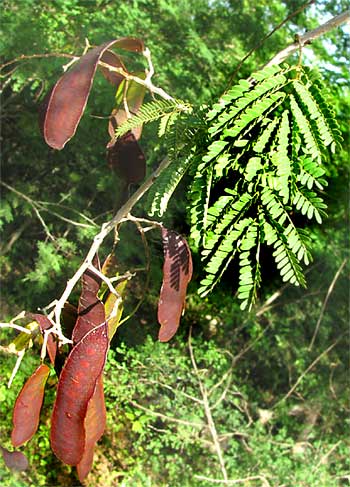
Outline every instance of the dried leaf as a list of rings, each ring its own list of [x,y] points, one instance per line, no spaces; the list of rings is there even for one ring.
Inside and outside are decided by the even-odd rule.
[[[53,366],[55,364],[55,360],[57,351],[57,343],[54,339],[53,335],[49,334],[47,342],[47,349],[50,360]],[[47,316],[39,314],[33,314],[34,319],[36,320],[39,325],[40,329],[43,335],[44,330],[46,330],[52,328],[52,323]]]
[[[26,457],[22,452],[18,451],[12,451],[12,452],[1,446],[0,445],[0,449],[2,453],[4,460],[5,463],[7,467],[13,470],[21,471],[25,470],[29,467],[29,463],[27,458]]]
[[[132,38],[122,38],[107,42],[89,51],[68,71],[60,78],[45,98],[39,114],[39,120],[42,132],[46,142],[50,146],[55,149],[62,149],[65,145],[74,135],[80,120],[85,109],[98,63],[104,53],[113,46],[137,52],[140,52],[145,48],[141,40]]]
[[[93,395],[89,401],[84,422],[85,434],[85,446],[82,458],[77,466],[79,480],[82,482],[86,477],[90,471],[93,463],[93,457],[95,445],[103,434],[106,423],[106,410],[104,396],[103,383],[102,376],[100,376],[97,381]]]
[[[164,253],[163,280],[158,307],[158,320],[161,326],[159,333],[159,340],[163,342],[169,341],[177,331],[185,302],[187,286],[192,276],[192,260],[190,250],[185,239],[174,231],[170,231],[163,227],[162,234]]]
[[[85,441],[85,429],[84,422],[87,412],[88,404],[94,392],[97,381],[101,375],[104,367],[109,342],[107,324],[105,323],[92,330],[83,337],[72,350],[62,370],[58,384],[57,393],[52,415],[51,426],[51,447],[55,454],[60,460],[69,465],[78,465],[84,455]]]
[[[40,412],[43,400],[45,385],[51,369],[46,364],[41,364],[25,383],[16,400],[13,412],[13,428],[11,436],[12,443],[14,447],[19,447],[32,438],[38,427],[40,415]]]
[[[106,276],[109,277],[113,277],[116,275],[118,266],[116,256],[112,253],[110,253],[106,258],[102,266],[101,272]]]

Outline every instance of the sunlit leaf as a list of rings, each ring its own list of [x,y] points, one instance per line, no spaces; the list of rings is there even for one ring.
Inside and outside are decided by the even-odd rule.
[[[121,301],[118,296],[112,293],[109,294],[106,300],[105,305],[105,312],[106,318],[108,325],[108,335],[110,340],[112,339],[120,323],[120,322],[124,307],[123,306],[123,295],[128,281],[126,279],[117,285],[116,290],[121,298]]]

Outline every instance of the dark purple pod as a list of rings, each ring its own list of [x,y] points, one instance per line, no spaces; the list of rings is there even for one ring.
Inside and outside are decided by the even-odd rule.
[[[47,144],[53,148],[58,150],[62,149],[65,145],[74,135],[80,120],[85,109],[98,63],[105,52],[113,46],[132,51],[141,52],[144,48],[143,42],[138,39],[130,38],[121,38],[115,40],[109,41],[88,51],[85,55],[82,56],[76,64],[59,79],[45,98],[40,110],[40,114],[39,118],[41,130]]]

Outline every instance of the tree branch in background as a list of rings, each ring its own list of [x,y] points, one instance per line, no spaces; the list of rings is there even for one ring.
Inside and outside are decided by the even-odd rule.
[[[218,457],[221,470],[223,477],[225,483],[228,479],[228,478],[223,455],[220,443],[219,438],[213,418],[209,402],[207,389],[205,385],[201,379],[193,351],[191,340],[192,334],[192,328],[190,328],[189,336],[188,340],[188,344],[190,355],[191,360],[195,374],[197,378],[200,390],[202,396],[203,404],[209,430],[212,437],[214,446]]]
[[[273,407],[274,408],[275,408],[281,403],[289,398],[299,385],[310,370],[327,354],[337,345],[342,337],[341,335],[333,344],[332,344],[317,357],[307,368],[299,377],[295,383],[292,387],[283,398],[278,401]]]
[[[265,476],[259,475],[246,477],[241,479],[231,480],[224,480],[212,478],[210,478],[203,476],[199,475],[195,475],[194,477],[199,480],[210,482],[214,484],[231,485],[236,485],[241,483],[245,483],[251,481],[255,481],[259,480],[262,481],[261,487],[271,487],[271,485],[268,481]]]
[[[54,317],[55,323],[55,329],[61,331],[61,327],[60,320],[61,312],[72,291],[84,273],[92,264],[93,259],[103,241],[111,231],[115,229],[122,220],[126,218],[136,204],[149,189],[162,172],[170,163],[169,159],[165,158],[158,167],[119,210],[112,219],[101,226],[100,232],[96,235],[84,261],[82,264],[73,276],[67,283],[66,287],[60,299],[55,302],[55,307],[49,316]],[[55,332],[54,328],[51,332]]]
[[[309,351],[311,351],[313,347],[314,342],[317,336],[321,322],[323,318],[325,310],[326,307],[331,294],[332,294],[335,285],[342,271],[348,260],[348,258],[345,258],[342,262],[335,275],[328,289],[326,296],[322,305],[321,311],[316,325],[312,339],[309,346]]]

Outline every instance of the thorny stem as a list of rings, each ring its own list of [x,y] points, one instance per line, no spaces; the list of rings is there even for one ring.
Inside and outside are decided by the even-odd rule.
[[[152,93],[158,94],[161,97],[166,100],[175,101],[175,99],[161,88],[157,87],[153,84],[148,76],[144,79],[138,77],[126,72],[123,68],[117,67],[112,66],[102,61],[99,61],[99,65],[113,72],[116,72],[122,75],[126,80],[130,80],[135,82],[145,87]]]
[[[93,259],[103,241],[111,231],[115,229],[122,220],[128,216],[132,209],[136,204],[149,189],[165,168],[167,168],[170,163],[169,159],[165,158],[158,167],[119,210],[111,220],[103,224],[99,233],[95,237],[84,261],[82,264],[73,276],[67,283],[67,285],[60,299],[56,301],[53,313],[55,318],[55,326],[62,334],[60,320],[61,313],[64,306],[74,288],[84,273],[92,264]]]
[[[32,332],[30,329],[23,327],[22,326],[11,323],[0,323],[0,328],[11,328],[27,334],[31,334]]]

